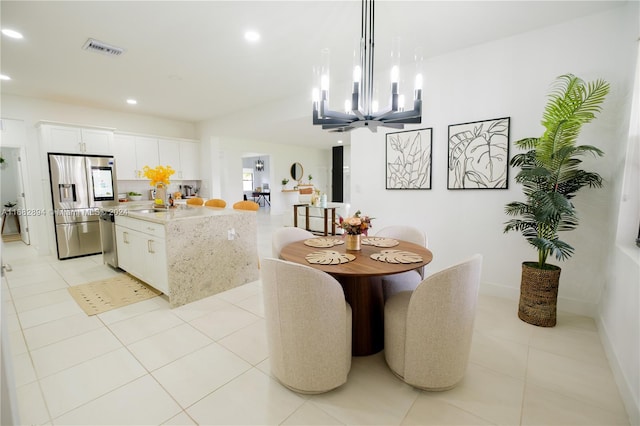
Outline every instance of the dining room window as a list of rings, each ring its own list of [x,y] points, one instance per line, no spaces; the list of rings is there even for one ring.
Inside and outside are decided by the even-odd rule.
[[[251,168],[243,168],[243,191],[253,191],[254,185],[254,176],[253,169]]]

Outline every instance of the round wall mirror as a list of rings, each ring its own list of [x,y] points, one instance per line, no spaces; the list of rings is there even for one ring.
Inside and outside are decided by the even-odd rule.
[[[296,162],[297,163],[293,163],[290,170],[291,176],[293,180],[299,181],[302,179],[303,175],[303,168],[301,164]]]

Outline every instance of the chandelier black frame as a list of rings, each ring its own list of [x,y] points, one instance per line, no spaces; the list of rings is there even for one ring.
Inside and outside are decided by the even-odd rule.
[[[421,123],[422,114],[421,85],[414,90],[413,110],[407,111],[399,104],[398,81],[391,81],[391,104],[383,111],[374,113],[372,109],[373,101],[374,47],[374,25],[375,9],[374,0],[362,0],[360,51],[360,76],[354,75],[353,92],[352,91],[350,112],[330,111],[328,89],[320,88],[319,99],[313,100],[313,125],[322,125],[322,128],[334,132],[344,132],[359,128],[368,128],[375,133],[380,126],[398,129],[404,129],[404,124]]]

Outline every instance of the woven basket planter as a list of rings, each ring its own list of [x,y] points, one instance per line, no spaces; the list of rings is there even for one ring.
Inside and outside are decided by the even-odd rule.
[[[561,268],[553,265],[548,265],[551,269],[539,269],[536,262],[523,262],[522,267],[521,285],[518,317],[522,320],[533,325],[545,327],[552,327],[556,325],[557,298]]]

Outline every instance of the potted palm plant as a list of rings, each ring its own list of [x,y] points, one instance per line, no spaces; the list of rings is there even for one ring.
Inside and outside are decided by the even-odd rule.
[[[520,231],[525,238],[538,251],[538,262],[523,262],[518,317],[524,321],[539,326],[551,327],[556,325],[556,308],[561,267],[547,263],[548,258],[554,255],[560,262],[570,257],[574,251],[573,247],[559,238],[559,232],[572,230],[577,227],[579,220],[571,200],[579,189],[586,187],[602,187],[602,177],[596,173],[582,170],[580,157],[589,154],[602,157],[603,151],[593,146],[576,144],[581,127],[595,118],[609,90],[609,84],[601,79],[586,83],[571,73],[557,78],[549,94],[542,121],[545,131],[541,137],[526,138],[515,142],[516,146],[527,151],[516,155],[511,159],[510,164],[521,169],[515,178],[516,182],[522,184],[525,200],[512,202],[506,205],[505,212],[514,218],[506,222],[504,232]]]

